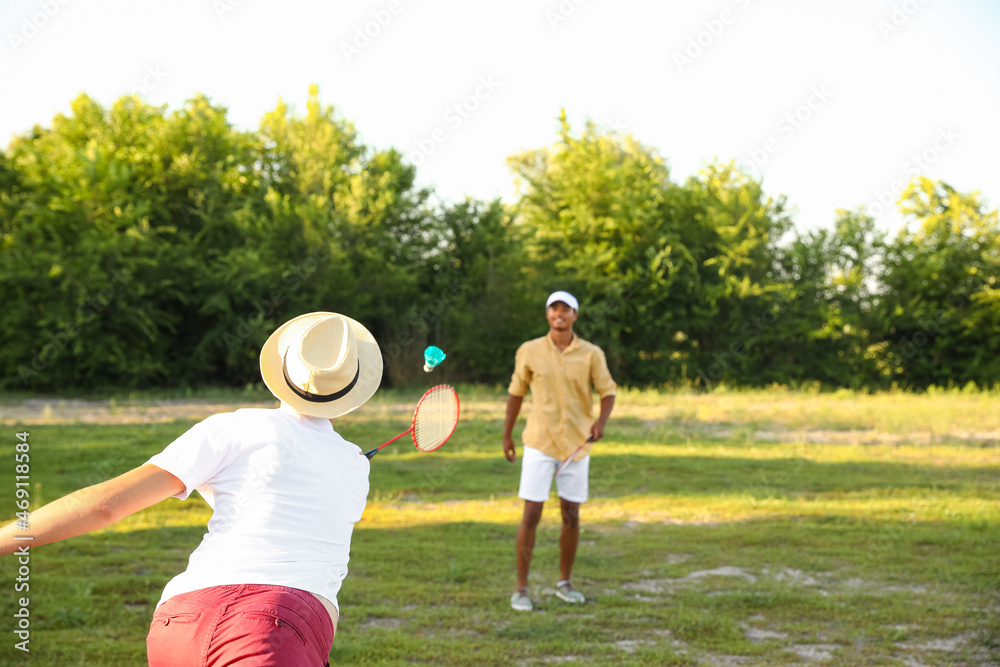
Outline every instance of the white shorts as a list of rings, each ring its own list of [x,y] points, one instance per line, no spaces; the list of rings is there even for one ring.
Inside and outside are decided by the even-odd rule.
[[[551,457],[533,448],[524,446],[522,457],[520,483],[518,495],[522,499],[535,502],[544,502],[549,499],[554,473],[563,460]],[[586,502],[588,497],[589,455],[582,459],[574,459],[556,479],[557,489],[559,497],[570,502],[581,503]]]

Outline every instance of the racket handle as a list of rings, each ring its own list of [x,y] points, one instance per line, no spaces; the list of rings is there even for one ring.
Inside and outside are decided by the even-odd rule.
[[[562,473],[565,469],[575,458],[578,453],[583,449],[585,445],[593,441],[593,436],[587,438],[587,440],[584,445],[579,446],[557,469],[555,474],[558,475]]]
[[[412,432],[413,428],[397,436],[376,448],[364,453],[365,456],[370,460],[379,450],[411,432]]]

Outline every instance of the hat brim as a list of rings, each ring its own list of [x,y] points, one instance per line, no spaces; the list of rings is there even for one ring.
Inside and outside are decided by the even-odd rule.
[[[383,361],[380,349],[373,336],[363,325],[349,317],[341,315],[348,323],[356,339],[359,368],[358,381],[348,394],[336,400],[324,403],[310,401],[296,394],[286,382],[282,366],[283,358],[289,347],[298,341],[306,328],[316,321],[336,314],[328,312],[315,312],[299,316],[287,322],[272,333],[262,348],[260,358],[261,375],[265,384],[275,397],[302,414],[324,418],[335,418],[353,411],[368,401],[380,385],[383,371]]]

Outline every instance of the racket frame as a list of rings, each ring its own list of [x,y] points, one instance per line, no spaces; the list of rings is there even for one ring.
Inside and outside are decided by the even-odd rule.
[[[452,386],[445,384],[440,384],[430,388],[420,398],[411,419],[411,426],[408,430],[403,432],[379,446],[367,452],[358,452],[370,459],[380,450],[387,445],[392,443],[406,435],[411,433],[413,444],[417,450],[425,453],[434,451],[444,445],[454,432],[457,427],[460,413],[460,402],[456,390]],[[431,449],[420,449],[416,440],[416,421],[421,406],[425,399],[438,388],[445,388],[451,391],[456,405],[456,412],[454,421],[451,430],[446,437],[442,439],[438,445]]]
[[[457,427],[460,414],[460,402],[458,398],[457,392],[452,386],[445,384],[441,384],[433,387],[426,391],[419,400],[411,422],[411,429],[407,432],[412,433],[412,440],[416,450],[426,453],[434,451],[444,445],[454,432]],[[422,404],[432,392],[440,388],[444,388],[450,390],[454,398],[456,409],[455,418],[451,430],[441,441],[438,445],[430,449],[421,449],[417,443],[416,430],[416,422],[419,411]]]

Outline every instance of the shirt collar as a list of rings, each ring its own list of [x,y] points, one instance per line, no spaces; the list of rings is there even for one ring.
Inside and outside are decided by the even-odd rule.
[[[574,331],[571,341],[564,350],[560,350],[553,341],[551,336],[551,332],[546,333],[546,339],[551,349],[558,353],[567,353],[572,351],[579,347],[579,338]]]

